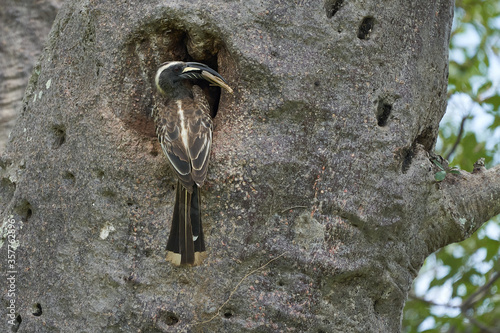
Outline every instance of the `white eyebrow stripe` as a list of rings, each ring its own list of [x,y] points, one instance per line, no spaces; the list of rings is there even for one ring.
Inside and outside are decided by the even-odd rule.
[[[173,62],[168,62],[166,63],[157,70],[155,77],[155,83],[158,88],[159,86],[159,78],[161,74],[163,71],[164,70],[172,66],[183,63],[180,61],[171,61]]]

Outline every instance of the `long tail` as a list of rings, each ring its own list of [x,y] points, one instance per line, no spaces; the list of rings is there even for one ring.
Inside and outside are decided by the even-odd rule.
[[[178,181],[177,186],[175,203],[170,234],[167,245],[167,255],[166,259],[176,265],[191,265],[195,266],[201,264],[205,256],[205,247],[201,219],[200,188],[195,185],[192,194]]]

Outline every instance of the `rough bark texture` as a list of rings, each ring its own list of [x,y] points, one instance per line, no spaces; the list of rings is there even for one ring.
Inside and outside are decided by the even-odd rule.
[[[206,332],[399,332],[402,308],[412,281],[426,256],[443,245],[466,238],[488,218],[500,212],[499,169],[451,176],[437,185],[430,155],[446,102],[448,36],[452,20],[453,1],[259,1],[146,1],[135,3],[100,1],[68,1],[58,14],[45,51],[26,91],[23,109],[1,163],[1,212],[4,223],[12,215],[20,245],[17,249],[16,312],[19,332],[156,332],[179,331]],[[174,177],[154,135],[154,127],[149,115],[154,104],[162,105],[153,88],[153,77],[158,64],[172,59],[203,61],[218,70],[236,91],[232,97],[223,92],[218,109],[211,164],[202,199],[209,259],[201,268],[175,268],[163,260],[174,196]],[[2,259],[8,255],[3,243]],[[3,292],[4,304],[11,299]]]
[[[0,7],[0,136],[0,153],[4,151],[8,136],[14,124],[22,104],[22,100],[26,86],[36,60],[42,49],[62,0],[45,0],[41,1],[23,0],[3,0]]]

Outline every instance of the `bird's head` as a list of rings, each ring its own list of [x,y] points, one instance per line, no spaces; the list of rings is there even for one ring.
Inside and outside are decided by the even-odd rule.
[[[155,84],[160,93],[170,95],[183,90],[186,86],[185,82],[190,82],[192,83],[198,80],[205,80],[211,85],[215,85],[225,89],[232,94],[233,91],[219,73],[204,64],[195,62],[187,62],[173,61],[162,64],[157,71],[155,78]]]

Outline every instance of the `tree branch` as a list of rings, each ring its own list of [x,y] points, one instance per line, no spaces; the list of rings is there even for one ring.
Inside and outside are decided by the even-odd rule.
[[[453,305],[449,303],[445,303],[443,304],[437,303],[431,300],[428,300],[422,297],[416,296],[415,294],[411,293],[410,292],[409,297],[411,299],[426,303],[427,304],[431,306],[437,306],[451,308],[461,308],[462,304],[458,305]]]
[[[489,327],[485,325],[473,317],[468,315],[464,312],[462,312],[465,317],[470,320],[470,322],[474,325],[478,327],[483,331],[481,332],[490,333],[498,333],[497,329]]]
[[[464,301],[462,303],[460,307],[464,313],[469,309],[476,303],[482,299],[483,299],[486,294],[488,290],[500,277],[500,272],[495,272],[488,282],[479,288]]]
[[[469,173],[461,170],[460,175],[449,175],[440,185],[440,190],[442,194],[442,208],[448,215],[448,221],[454,224],[454,229],[458,231],[460,235],[451,235],[452,229],[447,230],[450,237],[449,243],[453,242],[460,241],[468,237],[479,228],[482,224],[500,213],[500,164],[488,170],[479,170],[474,173]],[[442,227],[448,228],[449,224]]]
[[[464,126],[467,119],[468,119],[469,115],[463,117],[460,126],[459,131],[457,135],[457,137],[450,151],[446,154],[445,159],[448,160],[449,160],[451,156],[454,152],[458,146],[462,138],[464,130]]]

